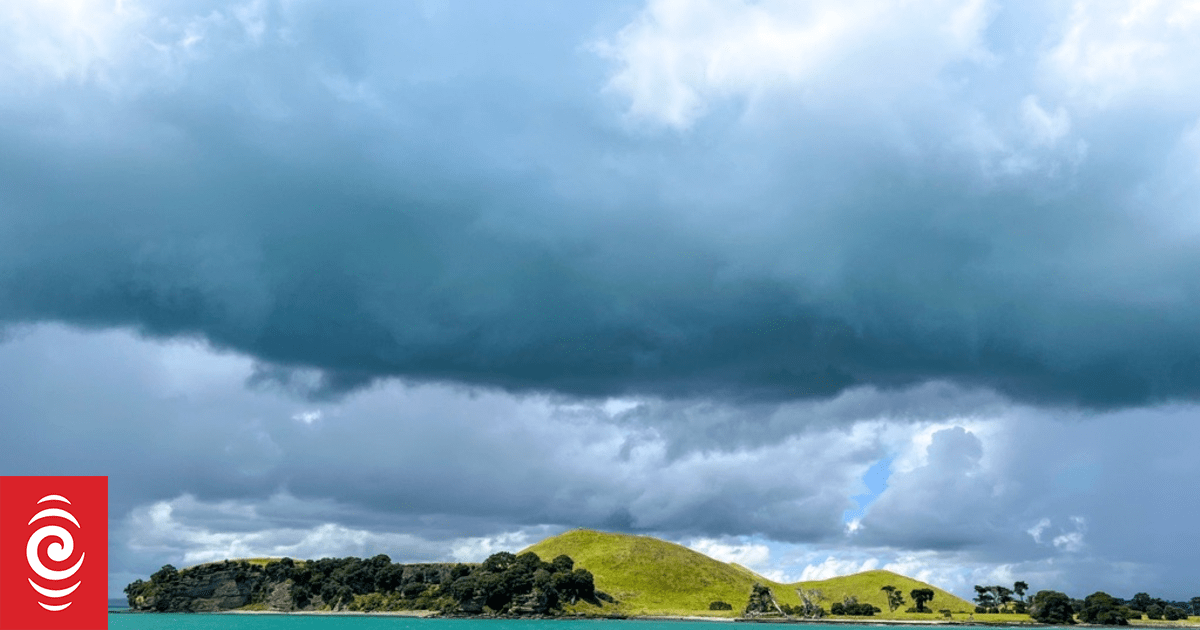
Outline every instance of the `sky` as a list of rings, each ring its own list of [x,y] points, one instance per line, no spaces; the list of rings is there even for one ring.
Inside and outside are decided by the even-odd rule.
[[[110,476],[110,593],[158,569],[232,557],[388,555],[395,561],[475,561],[577,527],[655,535],[789,582],[886,567],[969,596],[973,585],[1027,582],[1032,588],[1190,599],[1200,578],[1197,534],[1200,422],[1200,5],[1193,1],[632,0],[611,2],[30,0],[0,6],[0,474]]]

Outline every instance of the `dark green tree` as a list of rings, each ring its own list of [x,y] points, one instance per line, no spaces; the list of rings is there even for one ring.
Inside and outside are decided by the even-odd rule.
[[[990,609],[995,607],[995,596],[990,586],[975,585],[974,588],[977,594],[974,600],[977,604],[976,612],[985,613]]]
[[[484,562],[482,568],[485,572],[500,573],[506,570],[516,563],[516,556],[509,552],[499,552],[488,557]]]
[[[1126,616],[1122,609],[1123,605],[1120,601],[1104,592],[1096,592],[1084,599],[1083,609],[1079,614],[1079,619],[1086,623],[1100,625],[1129,625]]]
[[[935,594],[933,590],[928,588],[922,588],[920,589],[914,589],[910,591],[910,595],[915,605],[917,612],[929,612],[924,608],[924,604],[933,600]]]
[[[1001,609],[1006,611],[1009,603],[1013,602],[1013,591],[1003,586],[994,586],[993,588],[996,595],[996,600]]]
[[[1144,592],[1136,593],[1129,603],[1129,607],[1137,611],[1146,612],[1150,606],[1154,604],[1154,599],[1148,594]]]
[[[1163,615],[1165,620],[1172,621],[1187,619],[1188,615],[1186,611],[1179,607],[1170,605],[1164,608]]]
[[[569,573],[573,571],[574,567],[574,561],[568,556],[564,554],[554,558],[552,562],[554,572],[559,573]]]
[[[159,584],[163,584],[171,582],[177,579],[178,575],[178,570],[172,565],[168,564],[163,566],[160,570],[154,573],[151,577],[151,581]]]
[[[1062,592],[1043,590],[1033,596],[1030,604],[1029,611],[1030,616],[1038,622],[1055,625],[1067,625],[1075,623],[1073,610],[1070,598]]]
[[[1018,581],[1014,583],[1013,591],[1021,602],[1025,602],[1025,594],[1028,590],[1028,584],[1023,581]]]

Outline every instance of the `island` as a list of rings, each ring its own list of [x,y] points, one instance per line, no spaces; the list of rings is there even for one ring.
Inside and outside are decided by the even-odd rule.
[[[648,617],[703,618],[748,621],[861,621],[903,623],[1069,624],[1078,622],[1108,625],[1195,625],[1184,608],[1194,608],[1200,601],[1168,602],[1140,593],[1128,602],[1098,592],[1080,601],[1046,589],[1027,596],[1028,584],[976,586],[975,604],[919,580],[880,569],[824,580],[786,584],[772,581],[739,564],[722,562],[680,545],[650,537],[579,529],[549,538],[516,553],[497,552],[481,563],[394,564],[388,556],[302,560],[275,558],[228,560],[178,570],[168,564],[148,578],[128,585],[125,590],[132,611],[169,612],[380,613],[478,617]]]

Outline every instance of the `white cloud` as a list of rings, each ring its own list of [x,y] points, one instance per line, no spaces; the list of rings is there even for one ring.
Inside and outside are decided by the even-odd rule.
[[[1042,537],[1044,532],[1050,525],[1050,519],[1046,518],[1041,518],[1034,526],[1027,530],[1027,532],[1036,543],[1042,543]]]
[[[522,530],[497,533],[489,536],[465,538],[454,542],[450,548],[450,555],[456,562],[473,563],[481,562],[491,555],[500,552],[505,551],[514,553],[545,537],[545,531],[540,532],[541,536],[533,537],[529,531]],[[547,562],[551,558],[542,558]]]
[[[1053,546],[1064,551],[1071,552],[1077,552],[1083,549],[1085,544],[1084,539],[1087,528],[1087,523],[1085,518],[1078,516],[1071,516],[1070,520],[1074,526],[1074,531],[1066,532],[1055,537],[1052,541]]]
[[[352,509],[325,501],[303,501],[287,495],[277,495],[266,501],[202,501],[190,495],[182,495],[174,499],[136,506],[118,530],[129,550],[142,554],[151,554],[181,566],[232,558],[265,557],[317,558],[326,557],[368,557],[383,553],[398,561],[450,560],[474,562],[495,551],[518,549],[528,544],[529,532],[516,532],[483,538],[465,538],[433,542],[414,534],[389,532],[344,525],[335,521],[352,513]],[[301,514],[306,521],[316,512],[332,520],[299,526],[285,526],[280,523],[295,521]]]
[[[42,0],[34,2],[7,2],[0,6],[0,54],[7,62],[0,67],[0,82],[7,92],[40,89],[64,83],[91,84],[112,92],[139,91],[155,86],[161,88],[183,75],[187,66],[210,55],[261,43],[267,30],[266,5],[260,0],[225,5],[217,9],[205,9],[157,0]]]
[[[323,418],[323,412],[320,410],[312,410],[295,413],[292,417],[293,420],[306,425],[312,425]]]
[[[879,562],[875,557],[862,560],[847,559],[830,556],[818,563],[806,565],[800,574],[799,580],[808,581],[823,580],[879,568]]]
[[[885,103],[904,91],[928,89],[944,66],[957,61],[982,61],[989,57],[978,39],[991,11],[983,0],[939,0],[921,3],[855,1],[797,3],[782,1],[752,3],[741,0],[652,0],[637,18],[610,41],[597,45],[598,51],[619,65],[607,88],[629,100],[629,115],[681,129],[691,126],[718,99],[732,98],[756,99],[761,94],[783,89],[800,100],[814,98],[813,92],[848,92]]]
[[[770,560],[770,550],[768,545],[759,543],[741,542],[731,542],[708,538],[701,538],[688,541],[685,546],[723,562],[739,564],[756,571],[768,568]]]
[[[1045,145],[1054,145],[1070,132],[1070,117],[1064,108],[1060,106],[1052,113],[1048,112],[1042,108],[1036,96],[1030,94],[1022,102],[1022,113],[1026,124],[1035,142]]]
[[[1200,23],[1200,4],[1190,0],[1109,0],[1100,2],[1076,2],[1060,39],[1045,58],[1050,83],[1060,85],[1065,94],[1075,97],[1081,105],[1091,108],[1118,107],[1131,101],[1152,102],[1170,108],[1194,105],[1200,97],[1195,78],[1200,72],[1200,40],[1195,35],[1195,26]],[[1163,99],[1176,99],[1173,103]]]

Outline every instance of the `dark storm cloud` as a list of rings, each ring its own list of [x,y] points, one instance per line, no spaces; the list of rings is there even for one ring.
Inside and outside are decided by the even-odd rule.
[[[260,380],[287,380],[292,368],[316,368],[325,376],[307,386],[312,395],[337,394],[389,376],[585,395],[642,394],[779,400],[836,394],[854,385],[901,386],[933,379],[994,388],[1018,399],[1106,407],[1200,394],[1200,340],[1191,333],[1198,309],[1195,237],[1171,228],[1197,190],[1178,147],[1191,119],[1182,111],[1141,104],[1076,115],[1068,133],[1051,107],[1025,100],[1026,113],[1050,144],[1066,133],[1088,150],[1022,145],[1001,156],[952,148],[972,141],[972,120],[1005,121],[1031,88],[1034,63],[1014,55],[1014,69],[966,65],[981,87],[963,97],[1000,95],[1006,106],[969,106],[914,94],[916,111],[880,112],[833,89],[789,110],[765,97],[745,119],[715,101],[705,117],[683,131],[640,129],[622,122],[623,93],[605,81],[637,63],[612,52],[625,40],[612,37],[636,7],[589,11],[535,3],[504,7],[429,4],[382,11],[364,6],[252,3],[236,10],[194,13],[150,4],[106,22],[122,43],[105,57],[61,60],[63,80],[40,79],[2,98],[0,193],[0,317],[12,323],[51,320],[96,327],[131,326],[154,337],[197,336],[261,360]],[[27,59],[4,77],[11,87],[39,68]],[[877,77],[851,64],[840,69],[871,84]],[[929,140],[897,140],[885,131],[896,127]],[[992,46],[1009,46],[999,21]],[[995,162],[981,173],[969,160]]]

